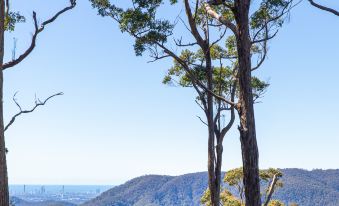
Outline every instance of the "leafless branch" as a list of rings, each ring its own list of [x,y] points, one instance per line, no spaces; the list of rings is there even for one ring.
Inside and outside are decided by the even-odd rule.
[[[266,41],[268,41],[274,38],[277,34],[279,30],[276,30],[274,34],[266,37],[262,39],[255,40],[250,43],[254,44],[259,43]]]
[[[9,68],[10,68],[18,64],[26,58],[32,52],[36,45],[36,40],[38,36],[44,29],[47,25],[53,22],[62,14],[69,10],[73,9],[76,5],[76,0],[70,0],[70,6],[66,7],[58,12],[51,18],[43,22],[39,27],[37,19],[36,14],[37,13],[33,12],[33,16],[35,31],[32,37],[31,43],[28,49],[16,59],[13,60],[4,64],[3,63],[2,70]]]
[[[178,17],[179,19],[187,30],[191,33],[193,34],[193,33],[184,20],[180,17]]]
[[[210,47],[214,46],[216,44],[222,40],[225,36],[227,31],[227,26],[225,30],[224,28],[224,31],[220,34],[219,38],[212,43]]]
[[[147,62],[147,63],[151,63],[159,60],[162,59],[169,57],[171,56],[167,55],[162,55],[164,56],[160,56],[152,57],[155,59],[148,61]]]
[[[262,65],[266,58],[267,54],[267,41],[269,40],[268,33],[269,32],[268,29],[268,24],[264,24],[266,25],[265,32],[265,38],[263,39],[267,39],[262,42],[263,46],[261,47],[263,47],[263,51],[261,52],[263,52],[259,61],[255,67],[250,70],[253,71],[257,69]]]
[[[174,39],[175,44],[180,47],[186,47],[193,46],[199,44],[197,42],[189,43],[184,43],[186,44],[182,43],[182,36],[180,39],[176,40]]]
[[[64,94],[62,92],[58,93],[55,94],[50,96],[43,101],[42,101],[38,99],[35,100],[35,105],[32,109],[26,110],[22,110],[22,108],[18,102],[17,103],[16,96],[17,92],[16,92],[13,97],[13,100],[19,109],[19,112],[12,117],[9,123],[5,126],[4,131],[5,131],[15,122],[16,118],[23,114],[31,113],[32,112],[40,106],[41,106],[45,105],[48,101],[54,97],[59,96]]]
[[[339,11],[336,10],[328,7],[326,7],[317,3],[316,3],[312,0],[308,0],[311,4],[312,5],[315,7],[320,9],[331,13],[337,16],[339,16]]]
[[[189,26],[190,24],[191,32],[192,34],[197,41],[197,42],[201,48],[206,48],[206,43],[202,37],[201,36],[196,26],[196,23],[194,18],[193,18],[189,2],[189,0],[184,0],[185,5],[185,9],[188,20]]]
[[[197,116],[202,123],[207,126],[209,125],[204,121],[202,119],[200,116]]]

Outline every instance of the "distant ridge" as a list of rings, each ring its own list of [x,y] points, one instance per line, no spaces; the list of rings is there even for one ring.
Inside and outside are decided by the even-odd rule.
[[[201,172],[177,176],[148,175],[135,178],[119,186],[112,188],[96,198],[81,205],[82,206],[200,206],[200,198],[207,186],[207,172]],[[281,169],[284,174],[283,180],[284,182],[284,187],[278,191],[274,198],[280,199],[286,204],[290,202],[295,202],[302,206],[339,206],[339,170],[314,170],[310,171],[299,169]]]

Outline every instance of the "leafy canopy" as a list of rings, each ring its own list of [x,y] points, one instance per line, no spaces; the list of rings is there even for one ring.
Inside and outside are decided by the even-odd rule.
[[[244,192],[243,181],[243,168],[236,168],[226,172],[223,180],[225,184],[229,188],[233,191],[237,191],[237,194],[232,194],[227,188],[222,188],[221,197],[222,205],[227,206],[245,206],[244,198],[243,196]],[[283,187],[283,183],[280,179],[283,175],[281,171],[273,168],[270,168],[266,170],[260,170],[259,176],[262,183],[267,186],[263,194],[262,198],[266,198],[268,192],[271,184],[275,175],[278,179],[274,187],[273,193],[277,188]],[[210,192],[207,188],[201,199],[201,203],[206,206],[211,206],[210,197]],[[282,202],[278,200],[270,200],[268,206],[285,206]]]

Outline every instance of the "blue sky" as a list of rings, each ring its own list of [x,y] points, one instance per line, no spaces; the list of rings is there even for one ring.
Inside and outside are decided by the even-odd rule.
[[[87,0],[79,0],[77,8],[63,16],[47,28],[39,37],[37,46],[32,55],[16,67],[5,71],[5,93],[4,102],[6,123],[17,110],[11,99],[15,92],[19,91],[17,97],[22,106],[28,108],[34,104],[34,95],[43,98],[61,90],[65,95],[54,99],[34,113],[20,117],[6,133],[6,141],[9,152],[8,156],[9,180],[11,184],[118,184],[134,177],[146,174],[163,174],[174,175],[207,170],[207,131],[196,116],[201,115],[201,111],[194,102],[195,93],[191,90],[162,85],[161,81],[171,61],[148,63],[149,57],[135,57],[133,49],[133,39],[126,34],[121,34],[116,24],[109,19],[98,17]],[[339,138],[338,122],[339,110],[339,63],[339,38],[339,17],[314,9],[305,1],[293,10],[290,20],[270,44],[268,60],[255,74],[270,81],[271,85],[261,103],[256,105],[257,130],[260,153],[260,166],[264,168],[271,167],[288,168],[293,167],[309,169],[318,168],[338,168],[339,164],[338,152]],[[18,39],[17,46],[18,54],[27,47],[33,30],[31,15],[33,9],[37,11],[38,19],[44,20],[52,13],[67,4],[67,0],[61,0],[50,2],[39,0],[31,2],[20,0],[13,2],[13,8],[22,12],[28,19],[27,23],[18,26],[16,32],[6,34],[6,59],[10,59],[14,36]],[[237,131],[233,130],[225,140],[223,170],[241,166],[241,155]],[[327,0],[323,3],[339,8],[339,4]]]

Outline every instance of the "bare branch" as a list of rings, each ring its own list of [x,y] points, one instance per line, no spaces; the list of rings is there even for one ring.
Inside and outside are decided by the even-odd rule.
[[[59,96],[64,94],[62,92],[58,93],[55,94],[50,96],[46,99],[43,101],[41,101],[38,99],[35,100],[35,105],[32,109],[28,110],[22,110],[22,108],[18,102],[17,101],[15,97],[16,97],[17,92],[16,92],[13,97],[13,100],[18,107],[20,111],[12,117],[9,123],[5,126],[4,131],[5,131],[15,122],[16,118],[23,114],[31,113],[32,112],[37,108],[40,106],[41,106],[45,105],[48,101],[54,97]]]
[[[263,53],[260,60],[255,67],[250,70],[253,71],[257,69],[262,65],[266,58],[267,54],[267,41],[269,40],[268,33],[269,32],[268,29],[268,25],[266,22],[265,26],[266,24],[265,33],[265,38],[264,38],[265,40],[263,42]]]
[[[189,27],[181,17],[178,17],[178,18],[187,30],[192,34],[193,34],[193,33]]]
[[[37,13],[33,12],[33,16],[35,31],[32,37],[31,43],[28,49],[21,55],[18,58],[6,63],[2,65],[2,70],[4,70],[8,68],[10,68],[18,64],[26,58],[32,52],[36,45],[36,40],[39,34],[40,33],[44,30],[45,26],[53,22],[62,14],[69,10],[73,9],[76,5],[76,0],[70,0],[70,6],[66,7],[58,12],[51,18],[43,22],[39,28],[37,19],[36,14]]]
[[[147,63],[151,63],[159,60],[162,59],[169,57],[171,56],[167,55],[162,55],[164,56],[160,56],[152,57],[155,59],[148,61],[147,62]]]
[[[222,34],[220,34],[219,38],[212,43],[210,47],[210,48],[221,41],[225,36],[227,31],[227,26],[226,29],[225,28]]]
[[[199,44],[197,42],[189,43],[184,43],[186,44],[182,43],[182,36],[180,39],[176,40],[174,39],[175,44],[180,47],[186,47],[193,46]]]
[[[204,121],[202,119],[200,116],[197,116],[202,123],[207,126],[209,125]]]
[[[196,23],[194,18],[193,18],[189,2],[190,1],[186,0],[184,1],[185,5],[185,9],[188,20],[191,30],[192,35],[194,36],[197,41],[197,42],[201,48],[206,48],[206,44],[202,37],[201,36],[196,26]]]
[[[331,13],[337,16],[339,16],[339,11],[336,10],[328,7],[326,7],[317,3],[316,3],[312,0],[308,0],[312,6],[313,5],[315,7],[320,9]]]
[[[274,35],[268,36],[262,39],[254,40],[250,43],[254,44],[259,43],[266,41],[268,41],[274,38],[277,34],[279,30],[275,30],[277,31],[273,34]]]

